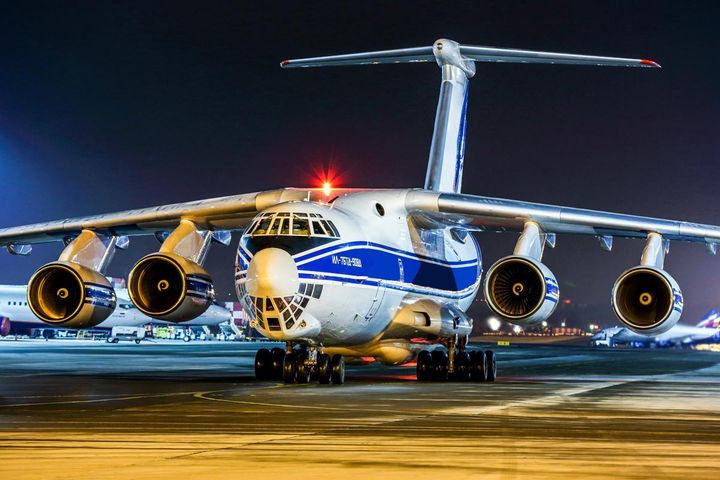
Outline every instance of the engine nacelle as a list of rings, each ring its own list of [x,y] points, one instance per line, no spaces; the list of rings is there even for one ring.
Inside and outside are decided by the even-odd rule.
[[[666,332],[679,321],[683,306],[683,299],[681,291],[676,281],[666,272],[658,268],[647,266],[637,266],[622,273],[615,283],[612,292],[612,307],[619,320],[630,329],[641,334],[654,335]]]
[[[487,274],[484,287],[484,293],[487,304],[492,311],[504,319],[512,323],[533,324],[541,322],[549,317],[556,308],[559,298],[559,288],[554,275],[545,265],[531,258],[523,256],[509,256],[499,260],[491,266]]]
[[[44,322],[56,326],[74,329],[91,328],[103,322],[116,308],[116,297],[115,292],[108,280],[98,272],[73,262],[57,261],[41,267],[31,278],[28,284],[27,293],[28,304],[33,313]]]
[[[172,322],[181,322],[193,319],[205,312],[214,300],[214,288],[209,274],[198,264],[176,254],[164,253],[153,253],[140,259],[130,272],[128,280],[128,292],[133,303],[143,313],[154,318]]]

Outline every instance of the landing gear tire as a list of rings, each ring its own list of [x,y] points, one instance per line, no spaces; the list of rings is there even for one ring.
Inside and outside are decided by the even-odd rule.
[[[433,381],[448,381],[448,356],[444,351],[440,350],[435,350],[431,353],[433,372]]]
[[[331,376],[330,359],[329,355],[320,353],[317,356],[317,372],[318,380],[320,384],[330,384],[331,380]]]
[[[264,348],[260,348],[256,353],[255,360],[255,375],[257,380],[265,380],[269,379],[270,368],[272,359],[271,354],[269,350]]]
[[[190,342],[191,338],[191,337],[187,335],[183,337],[183,341],[187,343],[188,342]]]
[[[270,378],[274,379],[279,380],[283,379],[283,370],[284,360],[286,353],[282,348],[275,347],[271,351],[270,374]]]
[[[497,368],[496,360],[496,356],[494,352],[488,350],[484,352],[484,356],[486,360],[487,376],[487,382],[494,382],[496,378]]]
[[[345,380],[345,365],[344,358],[341,354],[337,354],[332,357],[330,364],[331,376],[331,380],[333,384],[343,384]]]
[[[432,380],[432,375],[433,371],[432,364],[432,357],[430,352],[423,350],[418,355],[416,367],[416,375],[418,381],[428,381]]]
[[[296,354],[296,375],[297,383],[301,384],[305,384],[310,383],[312,371],[312,366],[307,363],[306,364],[307,356],[302,354]]]
[[[488,378],[487,358],[483,351],[474,351],[470,353],[471,365],[471,377],[472,381],[479,382],[486,382]]]
[[[139,345],[141,342],[141,340],[139,339],[135,339],[134,342]]]
[[[465,382],[470,381],[471,377],[472,369],[471,357],[467,351],[458,351],[455,356],[454,375],[454,379],[461,382]]]
[[[296,365],[296,354],[292,353],[287,353],[284,358],[283,367],[283,381],[287,384],[291,384],[295,383],[297,374]]]

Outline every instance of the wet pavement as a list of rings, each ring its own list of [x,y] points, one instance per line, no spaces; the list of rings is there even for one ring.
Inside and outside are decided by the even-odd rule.
[[[687,350],[616,350],[561,346],[515,346],[498,349],[499,380],[493,384],[455,383],[421,383],[414,381],[414,367],[349,366],[345,386],[295,385],[255,381],[251,372],[256,344],[218,343],[111,345],[96,341],[0,341],[0,479],[208,478],[424,478],[654,478],[717,478],[720,465],[720,354]]]

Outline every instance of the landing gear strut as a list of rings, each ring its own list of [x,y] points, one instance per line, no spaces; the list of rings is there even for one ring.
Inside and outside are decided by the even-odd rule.
[[[463,382],[467,381],[484,382],[493,382],[496,378],[496,357],[493,351],[466,351],[467,337],[452,337],[447,341],[448,354],[443,350],[438,349],[431,351],[421,351],[417,358],[417,380],[422,381],[445,381],[450,380]]]
[[[332,358],[327,354],[318,350],[316,346],[302,346],[295,348],[291,343],[286,349],[276,348],[270,350],[263,348],[258,350],[255,357],[255,375],[258,380],[281,380],[288,384],[298,383],[303,384],[316,380],[321,384],[343,384],[345,379],[345,364],[343,355],[334,355]]]

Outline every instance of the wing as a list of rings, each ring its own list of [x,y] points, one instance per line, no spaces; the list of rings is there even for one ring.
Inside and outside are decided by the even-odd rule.
[[[67,219],[9,228],[0,229],[0,246],[6,246],[13,254],[19,250],[19,246],[63,240],[74,237],[84,230],[91,230],[97,233],[112,236],[125,236],[148,235],[170,230],[178,226],[181,220],[189,220],[199,227],[211,230],[235,230],[244,228],[257,213],[273,205],[294,200],[302,200],[311,198],[315,191],[288,188],[208,199],[91,216]]]
[[[478,230],[501,231],[522,231],[524,226],[528,222],[536,223],[544,233],[552,233],[590,235],[606,239],[614,237],[625,237],[646,238],[649,233],[657,233],[667,240],[675,240],[704,243],[710,252],[714,254],[720,239],[720,227],[686,222],[544,204],[464,194],[442,193],[420,190],[416,190],[409,193],[406,199],[406,208],[413,215],[429,222]]]

